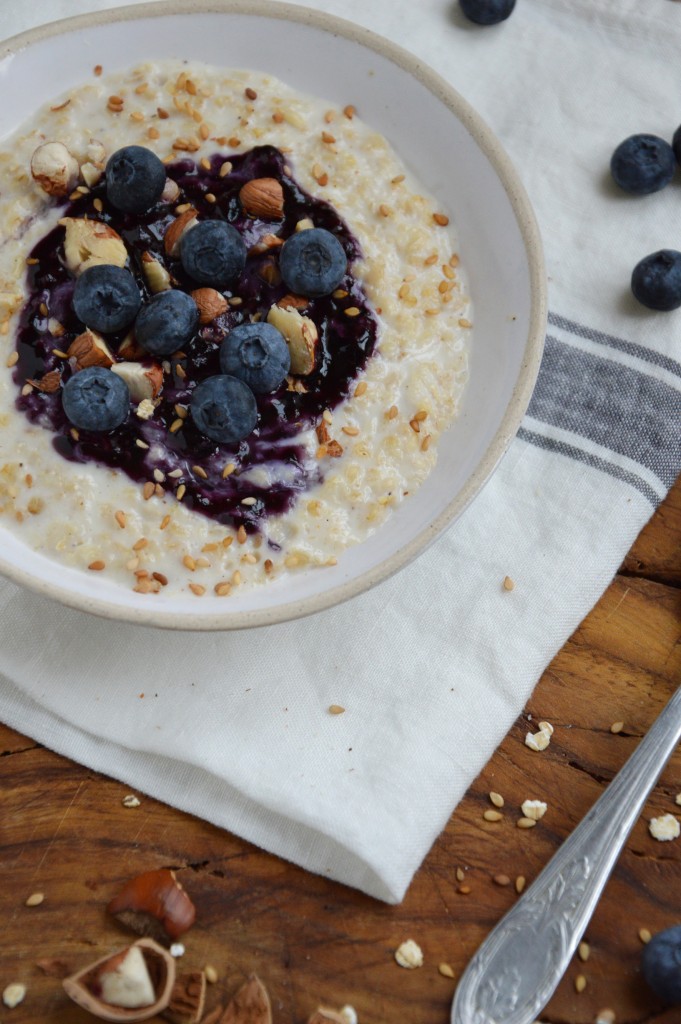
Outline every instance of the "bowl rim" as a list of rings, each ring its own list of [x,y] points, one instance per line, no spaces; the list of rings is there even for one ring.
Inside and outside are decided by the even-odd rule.
[[[39,42],[74,31],[117,22],[177,15],[213,14],[230,16],[240,14],[302,23],[356,43],[384,57],[416,79],[458,118],[487,158],[504,188],[520,232],[528,264],[530,283],[530,314],[520,373],[500,424],[473,473],[441,513],[406,544],[378,565],[325,592],[270,608],[202,613],[197,607],[197,614],[157,606],[146,610],[91,597],[49,582],[5,561],[0,553],[0,573],[12,581],[71,608],[114,620],[152,627],[204,631],[241,629],[276,624],[318,613],[361,594],[392,576],[425,550],[462,513],[487,482],[516,435],[532,395],[542,357],[547,317],[547,282],[540,230],[530,200],[512,161],[488,124],[456,89],[417,56],[371,30],[325,12],[277,0],[156,0],[64,18],[28,29],[0,43],[0,60]]]

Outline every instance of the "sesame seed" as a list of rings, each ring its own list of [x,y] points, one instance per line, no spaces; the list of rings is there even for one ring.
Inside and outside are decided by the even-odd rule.
[[[16,350],[11,353],[6,362],[6,366],[9,368],[13,367],[18,362],[19,358],[19,354]]]
[[[125,563],[125,568],[130,571],[136,570],[139,565],[139,557],[134,557],[130,559]]]
[[[207,157],[203,157],[200,162],[200,166],[207,171],[211,171],[211,164]]]
[[[461,885],[463,886],[459,886],[457,891],[461,894],[466,895],[470,894],[471,892],[471,887],[467,885]]]
[[[490,809],[484,811],[483,816],[483,820],[490,822],[498,822],[502,820],[503,816],[499,811],[495,810],[488,810]]]
[[[197,568],[208,568],[211,564],[209,560],[204,556],[200,556],[195,560]]]
[[[390,216],[392,212],[391,208],[385,204],[380,204],[378,209],[381,216],[386,218]]]
[[[98,197],[93,200],[93,206],[97,212],[103,212],[103,204],[102,200]]]
[[[420,423],[414,417],[409,422],[410,426],[414,432],[419,433],[420,431]]]
[[[176,418],[171,424],[169,428],[169,433],[177,433],[183,427],[184,423],[181,418]]]
[[[497,885],[501,887],[505,887],[510,885],[511,881],[510,877],[504,874],[498,874],[493,877],[493,882]]]
[[[165,481],[165,475],[159,468],[155,468],[153,472],[154,480],[157,482],[161,483]]]
[[[234,586],[238,586],[242,583],[242,578],[241,574],[238,569],[234,571],[232,578],[232,583]]]
[[[225,581],[215,585],[214,590],[217,596],[228,596],[231,591],[231,584]],[[207,976],[207,980],[211,980]]]
[[[332,144],[336,142],[336,138],[331,134],[325,131],[324,130],[321,134],[322,141],[326,144]]]
[[[133,111],[130,116],[132,120],[139,122],[143,121],[145,116],[141,111]]]
[[[127,518],[125,512],[120,510],[115,512],[115,517],[116,521],[121,529],[125,529]]]
[[[342,427],[342,432],[349,436],[357,436],[359,433],[359,428],[355,426],[346,426],[348,425]]]
[[[222,479],[226,478],[234,472],[236,467],[234,463],[230,462],[224,468],[222,472]]]
[[[238,527],[237,533],[237,542],[240,544],[244,544],[247,539],[247,533],[243,524]]]
[[[595,1024],[615,1024],[616,1020],[616,1016],[614,1011],[606,1007],[598,1012],[595,1020]]]
[[[195,474],[197,476],[204,480],[208,479],[208,475],[202,466],[197,465],[192,466],[192,470]]]
[[[222,540],[222,545],[224,549],[229,548],[232,544],[234,539],[233,537],[228,535]]]
[[[141,537],[133,546],[133,550],[136,551],[142,550],[144,548],[148,545],[148,541],[145,537]]]
[[[80,437],[79,432],[76,427],[72,427],[69,431],[71,438],[76,442],[78,442]]]
[[[580,974],[575,979],[575,989],[577,993],[582,993],[586,989],[587,985],[587,981],[585,976]]]
[[[151,481],[146,481],[143,487],[143,496],[144,500],[149,500],[153,496],[154,492],[154,483]]]
[[[326,409],[322,412],[322,418],[327,424],[331,425],[333,422],[333,418],[330,410]]]
[[[247,506],[254,506],[257,502],[257,498],[251,496],[245,498],[241,500],[241,504]]]
[[[185,370],[182,366],[178,364],[175,368],[176,373],[181,379],[185,379],[187,375]]]
[[[504,805],[504,798],[498,793],[493,791],[489,793],[489,798],[492,804],[497,808],[502,808]]]
[[[584,962],[588,961],[590,954],[590,946],[588,942],[582,941],[578,947],[578,956],[581,961]]]
[[[518,894],[522,893],[524,889],[526,884],[526,880],[524,876],[520,875],[515,878],[515,889]]]
[[[216,202],[217,200],[216,196],[212,193],[206,193],[204,197],[204,198],[208,203],[212,204]]]
[[[271,574],[273,567],[273,563],[270,559],[266,559],[264,563],[264,570],[266,574]]]
[[[190,571],[195,571],[196,567],[195,560],[189,555],[185,555],[182,560],[183,565]]]
[[[30,907],[34,907],[39,905],[43,902],[45,898],[44,893],[40,892],[33,892],[25,901],[25,906]]]
[[[228,145],[233,148],[237,148],[241,144],[241,140],[235,136],[231,136],[228,141]]]
[[[149,448],[149,445],[145,442],[138,438],[135,441],[136,446],[140,448],[141,449],[145,449],[145,450]]]
[[[503,589],[507,591],[512,591],[515,586],[513,579],[508,576],[505,576],[503,582]]]
[[[449,223],[449,219],[446,215],[439,213],[433,213],[433,219],[436,224],[440,226],[447,226]]]
[[[463,328],[471,328],[472,324],[467,318],[463,317],[458,319],[458,325]]]
[[[219,177],[222,178],[228,175],[232,171],[233,167],[232,163],[226,160],[221,166],[218,173]]]
[[[258,560],[257,556],[251,553],[247,553],[242,556],[241,561],[248,564],[257,564]]]
[[[343,114],[347,119],[352,120],[356,112],[356,108],[352,105],[346,105],[343,109]]]
[[[650,931],[646,928],[640,928],[638,932],[638,936],[640,940],[643,944],[648,944],[651,940],[652,936]]]
[[[442,962],[438,966],[438,972],[443,976],[449,978],[455,978],[454,972],[451,966],[447,963]]]
[[[455,873],[457,882],[463,882],[465,878],[465,873],[461,867],[457,867]]]
[[[413,419],[418,422],[422,422],[426,420],[428,416],[428,412],[425,410],[420,410],[414,415]]]
[[[329,706],[328,710],[331,715],[339,715],[345,713],[345,708],[339,705],[333,704]]]
[[[439,312],[440,311],[436,308],[432,308],[432,307],[424,310],[424,314],[427,316],[436,316]]]
[[[203,585],[194,583],[189,583],[189,589],[197,596],[204,596],[206,588]]]
[[[385,415],[387,419],[391,420],[397,418],[399,411],[396,405],[392,405],[387,411]]]
[[[420,448],[423,452],[427,451],[430,445],[431,437],[430,433],[423,438],[421,443]]]
[[[536,819],[525,817],[521,817],[516,823],[517,827],[521,829],[529,829],[535,827],[537,823]]]
[[[88,565],[88,569],[94,571],[100,571],[105,569],[105,562],[101,560],[95,560]]]
[[[391,184],[395,185],[398,184],[402,183],[405,179],[405,175],[403,174],[399,174],[391,179]]]
[[[65,359],[69,358],[67,353],[59,349],[56,348],[51,351],[58,358]]]
[[[613,734],[617,734],[621,733],[624,728],[624,722],[619,721],[612,724],[609,731]]]

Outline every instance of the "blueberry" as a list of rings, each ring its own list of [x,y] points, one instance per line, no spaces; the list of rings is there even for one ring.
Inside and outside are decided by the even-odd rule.
[[[131,273],[115,265],[94,265],[82,272],[76,283],[73,295],[73,308],[79,319],[89,328],[104,333],[109,333],[121,330],[129,326],[137,315],[141,302],[139,289]]]
[[[223,341],[220,350],[220,366],[223,373],[232,375],[243,381],[256,393],[268,393],[274,391],[290,371],[290,353],[283,335],[272,324],[264,323],[243,324],[234,328]]]
[[[681,307],[681,252],[664,248],[645,257],[634,268],[631,279],[632,292],[638,301],[651,309],[669,311]]]
[[[107,198],[114,207],[123,212],[140,214],[149,210],[158,202],[165,187],[166,177],[165,167],[159,158],[150,150],[142,146],[130,145],[117,150],[107,161],[105,171]]]
[[[230,375],[216,375],[206,379],[196,386],[190,399],[190,410],[196,426],[204,435],[217,442],[228,444],[241,440],[254,430],[258,420],[258,413],[254,394],[244,382]]]
[[[313,298],[328,295],[339,286],[347,270],[347,259],[344,249],[336,237],[325,229],[315,228],[294,233],[287,239],[280,251],[279,266],[285,285],[294,293]]]
[[[122,378],[107,368],[92,366],[75,373],[65,384],[62,394],[63,409],[70,422],[79,429],[91,431],[110,431],[122,424],[127,417],[130,404],[130,392]]]
[[[654,935],[643,949],[641,960],[643,974],[649,986],[662,1001],[670,1005],[681,1004],[681,924]]]
[[[174,289],[157,293],[142,307],[135,322],[135,336],[140,345],[150,353],[163,356],[168,355],[180,349],[192,339],[199,322],[199,313],[195,302],[187,293]]]
[[[239,276],[245,266],[246,256],[246,247],[240,234],[233,226],[223,221],[212,220],[199,223],[183,235],[180,246],[180,256],[183,267],[192,279],[200,284],[217,288],[225,288]]]
[[[681,126],[679,126],[674,133],[672,141],[672,147],[677,163],[681,164]]]
[[[514,9],[516,0],[460,0],[461,9],[468,19],[480,25],[493,25],[507,19]]]
[[[663,139],[651,134],[637,134],[629,137],[619,144],[612,155],[610,165],[611,173],[616,184],[629,193],[640,195],[653,193],[665,187],[673,177],[675,165],[674,152],[669,144]]]

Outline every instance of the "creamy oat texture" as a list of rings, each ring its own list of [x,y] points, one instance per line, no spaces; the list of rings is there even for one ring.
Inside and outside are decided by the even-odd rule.
[[[437,439],[455,417],[466,380],[471,314],[453,229],[432,199],[422,194],[385,139],[361,121],[361,113],[300,94],[267,75],[162,59],[113,76],[94,72],[91,81],[45,107],[0,150],[0,218],[3,240],[0,252],[0,521],[24,543],[67,565],[105,573],[122,585],[146,592],[191,592],[234,597],[239,587],[262,584],[295,569],[334,564],[348,546],[365,540],[427,476],[436,462]],[[182,506],[170,490],[145,500],[141,486],[109,468],[67,462],[52,449],[53,433],[30,423],[15,407],[17,392],[11,368],[17,313],[25,298],[25,261],[33,245],[56,224],[61,212],[31,178],[30,161],[36,147],[46,141],[62,141],[82,164],[87,162],[90,140],[102,142],[107,156],[125,144],[147,145],[168,163],[188,153],[195,161],[218,152],[237,153],[268,143],[284,151],[301,186],[334,206],[360,242],[366,259],[353,267],[378,315],[380,327],[377,349],[349,399],[327,416],[329,435],[344,448],[341,458],[326,457],[313,428],[301,435],[311,460],[321,460],[324,482],[302,495],[290,513],[268,519],[265,536],[248,538]]]

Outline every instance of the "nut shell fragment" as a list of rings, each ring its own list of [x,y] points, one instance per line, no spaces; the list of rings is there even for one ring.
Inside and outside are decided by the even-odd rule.
[[[133,1022],[146,1020],[159,1014],[167,1007],[175,981],[175,962],[168,952],[152,940],[145,938],[136,941],[132,946],[109,954],[90,964],[63,980],[62,984],[67,995],[82,1008],[102,1020],[117,1022]],[[111,1005],[102,999],[100,975],[103,969],[125,956],[131,948],[139,949],[142,953],[153,984],[155,999],[151,1005],[137,1008],[129,1008]]]
[[[289,348],[291,363],[291,373],[295,375],[308,375],[314,370],[316,353],[319,340],[317,328],[312,320],[301,315],[298,310],[292,307],[284,308],[274,304],[270,309],[266,320],[279,330],[284,337]]]
[[[31,174],[36,182],[48,195],[61,196],[69,194],[77,183],[79,172],[78,161],[65,145],[59,142],[52,141],[43,144],[34,151],[31,160]]]
[[[257,975],[252,974],[236,993],[231,1000],[219,1020],[219,1024],[272,1024],[272,1016],[270,1002],[267,991]]]
[[[341,1013],[325,1007],[320,1006],[309,1018],[307,1024],[347,1024],[347,1018]]]
[[[127,261],[127,251],[121,237],[109,226],[99,221],[90,219],[66,217],[59,220],[59,224],[65,227],[64,251],[66,264],[70,271],[78,275],[91,266],[105,264],[123,267]]]
[[[205,1002],[207,978],[205,972],[199,970],[179,975],[176,979],[167,1008],[163,1012],[163,1017],[175,1024],[199,1024],[203,1016]]]
[[[239,193],[239,198],[244,209],[249,215],[263,219],[279,219],[283,216],[284,206],[283,187],[277,179],[269,177],[253,179],[242,186]]]

